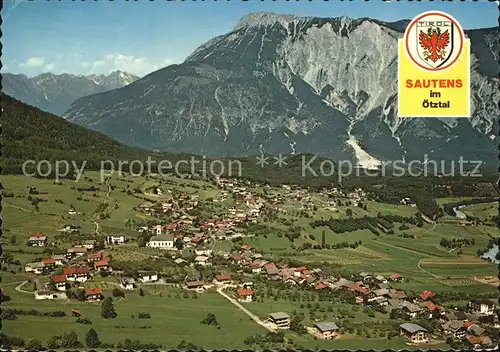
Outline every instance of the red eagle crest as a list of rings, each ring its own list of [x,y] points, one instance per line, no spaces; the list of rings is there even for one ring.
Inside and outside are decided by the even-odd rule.
[[[438,60],[444,60],[446,53],[445,48],[449,45],[450,41],[450,35],[447,29],[444,33],[441,33],[440,28],[429,28],[427,33],[420,31],[419,36],[419,42],[420,46],[424,49],[425,60],[430,60],[435,63]]]

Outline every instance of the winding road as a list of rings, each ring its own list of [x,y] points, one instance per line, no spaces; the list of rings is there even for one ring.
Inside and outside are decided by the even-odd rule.
[[[234,305],[241,310],[253,320],[258,324],[260,325],[270,332],[274,333],[278,330],[272,328],[260,319],[259,317],[252,313],[242,305],[236,300],[225,293],[223,291],[223,287],[218,289],[217,288],[217,292],[228,300]]]
[[[17,286],[15,288],[16,291],[23,293],[34,295],[34,292],[30,291],[23,290],[21,287],[27,283],[29,281],[27,280],[21,283]]]

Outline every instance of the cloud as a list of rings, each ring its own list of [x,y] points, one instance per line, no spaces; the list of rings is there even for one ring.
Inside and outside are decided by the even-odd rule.
[[[15,66],[21,73],[28,74],[39,74],[45,72],[61,73],[84,74],[107,74],[118,70],[130,73],[142,77],[152,72],[173,64],[179,62],[169,57],[158,57],[152,58],[136,56],[128,53],[107,53],[101,57],[94,58],[94,62],[82,57],[78,59],[69,58],[66,54],[62,58],[57,55],[49,57],[34,56],[26,59],[23,63],[10,62],[9,68],[16,71]],[[3,67],[2,72],[6,72],[7,68]]]
[[[95,61],[91,64],[85,63],[81,65],[86,68],[90,68],[90,73],[100,73],[109,74],[110,72],[118,70],[123,71],[140,76],[143,76],[162,68],[175,63],[175,59],[167,58],[156,60],[152,60],[146,57],[137,57],[131,54],[117,53],[109,53],[104,55],[102,59]]]
[[[45,59],[42,57],[32,57],[28,59],[25,62],[20,64],[21,67],[43,67],[45,64]]]
[[[44,70],[49,72],[53,71],[56,65],[54,64],[56,63],[47,63],[49,64],[45,65]]]

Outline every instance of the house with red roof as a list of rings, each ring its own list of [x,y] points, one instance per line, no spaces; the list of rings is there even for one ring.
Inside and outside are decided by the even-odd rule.
[[[358,283],[353,283],[350,287],[351,291],[352,291],[356,294],[368,295],[372,292],[371,291],[369,288],[363,287]]]
[[[231,224],[227,221],[223,220],[219,220],[215,222],[215,227],[221,229],[225,229],[229,227],[230,225]]]
[[[266,271],[268,275],[278,275],[280,271],[279,270],[274,263],[269,263],[265,265],[264,268]]]
[[[65,275],[55,275],[50,278],[55,287],[58,291],[66,291],[66,285],[67,279]]]
[[[50,257],[48,258],[46,258],[42,259],[42,263],[44,264],[45,268],[49,270],[54,269],[54,268],[56,264],[56,260],[54,258]]]
[[[111,267],[109,263],[109,258],[107,257],[103,257],[101,260],[94,262],[94,266],[95,270],[100,271],[111,271]]]
[[[89,253],[87,256],[87,260],[89,263],[92,262],[100,261],[102,258],[102,254],[101,252],[98,252],[94,253]]]
[[[231,278],[230,274],[226,273],[222,273],[215,276],[215,283],[217,284],[221,284],[227,282],[231,280]]]
[[[293,269],[294,273],[295,276],[300,277],[302,273],[308,269],[306,266],[303,266]]]
[[[241,264],[244,260],[245,259],[244,256],[237,254],[233,254],[235,255],[231,255],[229,259],[230,259],[230,261],[237,265]]]
[[[432,302],[433,301],[422,301],[424,302],[420,302],[419,305],[420,307],[429,311],[429,312],[433,312],[437,310],[439,310],[440,307]]]
[[[73,267],[68,267],[63,269],[63,275],[65,275],[68,281],[85,282],[91,278],[90,273],[88,267],[84,266],[71,266]]]
[[[199,236],[196,236],[191,239],[191,243],[195,244],[196,245],[201,245],[199,244],[203,243],[203,238]]]
[[[244,251],[248,251],[252,249],[253,247],[251,245],[245,244],[241,246],[240,249]]]
[[[165,226],[164,225],[164,230],[169,231],[175,230],[177,228],[178,224],[176,223],[173,223],[169,224]]]
[[[85,290],[85,300],[88,301],[98,301],[102,300],[103,296],[102,293],[101,288],[89,288]]]
[[[40,233],[35,233],[31,235],[26,244],[29,246],[41,247],[45,246],[47,241],[47,237],[44,235]]]
[[[322,282],[320,282],[316,284],[315,287],[316,290],[319,290],[327,288],[327,286]]]
[[[238,296],[238,300],[241,302],[252,302],[253,295],[256,293],[251,289],[249,288],[239,288],[237,292]]]
[[[392,290],[387,294],[385,296],[390,299],[403,299],[407,298],[407,293],[406,295],[405,291],[393,291]]]
[[[252,272],[258,274],[262,272],[262,268],[267,264],[267,261],[259,259],[255,259],[249,266],[251,270],[252,268]]]
[[[428,300],[433,297],[437,294],[429,290],[425,290],[420,294],[420,298],[424,301]]]
[[[401,282],[403,278],[402,278],[400,274],[395,273],[391,275],[390,280],[393,282]]]

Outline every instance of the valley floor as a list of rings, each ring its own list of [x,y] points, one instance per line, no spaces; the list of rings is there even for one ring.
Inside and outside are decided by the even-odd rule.
[[[434,223],[411,224],[419,209],[408,205],[377,203],[367,195],[340,193],[333,197],[325,193],[285,188],[266,189],[250,184],[233,185],[183,179],[113,177],[101,184],[98,173],[89,172],[78,182],[65,180],[60,183],[21,176],[2,176],[3,192],[3,249],[7,254],[2,276],[2,290],[6,298],[1,308],[18,310],[13,319],[3,314],[3,335],[23,339],[25,343],[48,345],[50,338],[74,331],[83,345],[90,327],[95,330],[104,346],[131,346],[125,339],[139,340],[142,345],[150,343],[167,348],[197,346],[206,349],[270,348],[276,346],[336,349],[362,348],[381,349],[423,348],[411,345],[398,333],[398,325],[405,321],[372,308],[355,303],[334,293],[326,298],[313,286],[339,277],[359,282],[362,273],[388,278],[397,273],[404,280],[391,283],[391,289],[403,291],[417,298],[422,291],[433,291],[443,309],[466,306],[473,297],[496,297],[498,283],[496,266],[478,257],[478,252],[487,248],[498,231],[489,220],[498,212],[493,204],[477,204],[460,209],[467,215],[481,220],[465,225],[447,214]],[[90,239],[95,240],[96,251],[108,258],[113,269],[107,275],[98,272],[86,256],[71,258],[63,266],[67,268],[87,262],[93,276],[84,284],[69,284],[70,292],[99,288],[103,297],[111,297],[117,316],[114,320],[101,317],[103,302],[87,302],[71,297],[60,300],[35,300],[35,293],[50,288],[51,277],[62,275],[62,267],[51,268],[38,275],[25,268],[67,252]],[[342,329],[341,338],[334,340],[324,340],[287,330],[279,344],[267,336],[269,332],[218,292],[213,282],[220,273],[229,273],[235,286],[252,281],[253,301],[242,305],[265,322],[270,313],[281,311],[300,318],[301,324],[309,327],[320,321],[335,321]],[[258,258],[277,265],[281,272],[303,265],[311,269],[320,267],[323,272],[309,288],[300,284],[286,285],[286,280],[270,282],[266,274],[235,260],[235,256]],[[405,219],[391,222],[391,228],[364,228],[338,232],[327,226],[317,226],[313,222],[371,218],[376,219],[381,216]],[[137,284],[133,290],[120,289],[121,280],[125,277],[144,269],[156,272],[160,279],[150,284]],[[183,240],[182,250],[167,251],[149,246],[156,236]],[[445,338],[436,331],[428,346],[434,349],[449,348]],[[35,232],[48,236],[46,246],[36,247],[26,245]],[[203,281],[205,289],[186,290],[186,283]],[[120,245],[107,241],[109,236],[123,236],[127,242]],[[211,314],[215,315],[218,326],[200,323]],[[63,317],[49,317],[42,313],[64,311]],[[91,324],[76,322],[75,310]],[[437,199],[441,205],[466,199]],[[238,289],[228,285],[228,294],[234,297]],[[172,231],[166,228],[175,223],[180,227]],[[78,230],[62,231],[68,224]],[[139,318],[139,313],[149,313],[150,318]],[[194,244],[194,238],[200,238],[201,245]],[[119,288],[124,297],[116,293]]]

